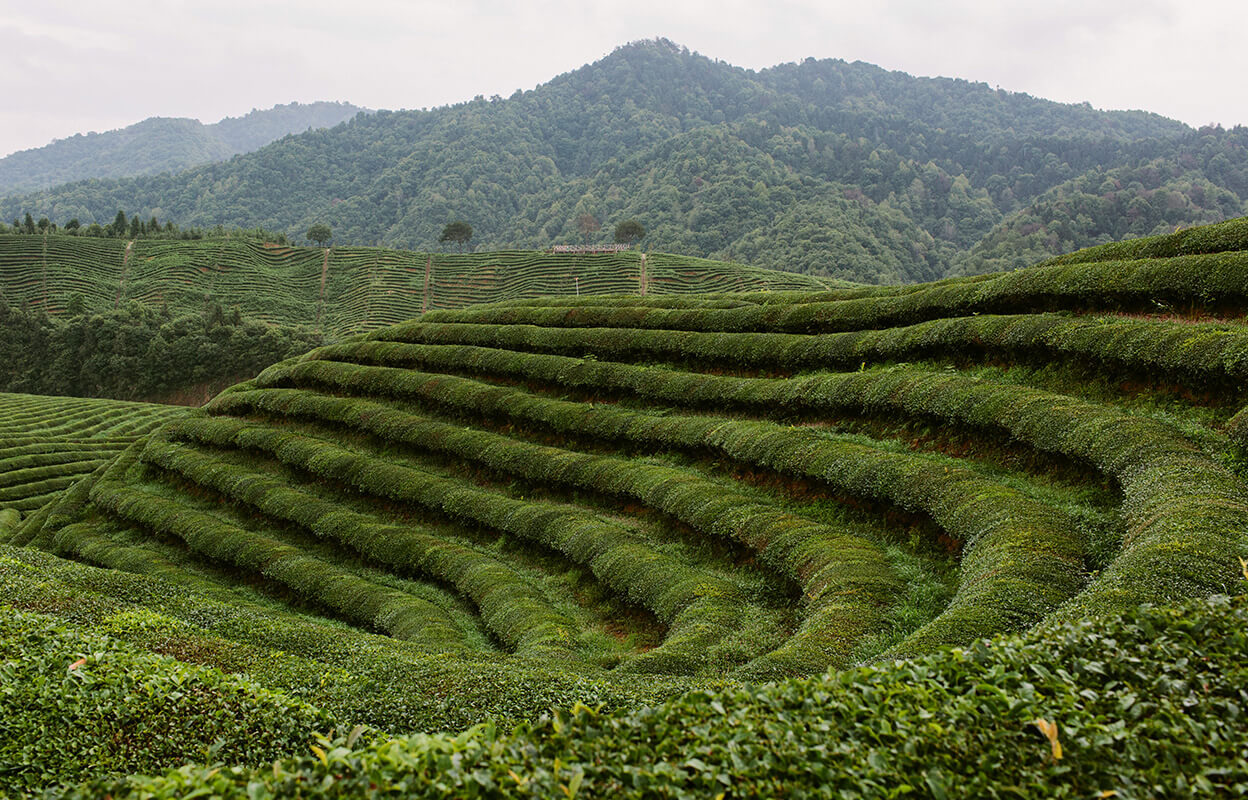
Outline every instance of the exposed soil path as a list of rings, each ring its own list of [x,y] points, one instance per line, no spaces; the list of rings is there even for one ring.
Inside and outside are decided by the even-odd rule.
[[[124,252],[119,281],[114,307],[115,310],[119,308],[120,302],[124,295],[129,262],[135,240],[128,241]]]
[[[325,248],[324,255],[318,300],[316,323],[316,328],[321,329],[322,324],[325,292],[330,252],[329,248]]]
[[[431,281],[432,261],[432,255],[428,255],[425,273],[424,290],[422,298],[422,315],[428,310],[429,293]]]

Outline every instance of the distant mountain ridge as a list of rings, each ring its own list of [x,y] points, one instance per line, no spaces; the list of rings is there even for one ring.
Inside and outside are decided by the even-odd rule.
[[[0,159],[0,196],[35,190],[84,179],[134,177],[168,171],[180,171],[252,151],[289,134],[335,126],[365,109],[343,102],[288,103],[207,124],[188,118],[152,117],[124,128],[100,133],[77,134],[42,147],[21,151]]]
[[[608,239],[615,223],[639,219],[649,232],[643,247],[860,282],[900,283],[1013,268],[1024,250],[1027,263],[1118,238],[1156,234],[1248,213],[1248,129],[1200,129],[1142,111],[1099,111],[1085,104],[1061,104],[962,80],[914,77],[859,62],[808,59],[755,72],[712,60],[662,39],[632,43],[532,90],[425,111],[377,112],[335,128],[292,136],[231,160],[172,175],[72,184],[0,202],[0,221],[25,215],[107,222],[118,210],[193,225],[257,226],[301,236],[313,222],[329,223],[338,243],[432,250],[445,223],[461,218],[474,226],[476,246],[485,249],[543,249],[555,243]],[[600,231],[583,236],[577,221],[588,214],[601,223]]]

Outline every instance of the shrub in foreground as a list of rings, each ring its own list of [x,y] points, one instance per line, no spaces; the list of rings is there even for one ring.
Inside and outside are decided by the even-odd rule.
[[[50,617],[7,608],[0,615],[0,797],[97,776],[156,770],[210,754],[239,763],[258,764],[305,749],[317,734],[334,726],[327,715],[301,702],[242,678],[135,649],[111,637],[58,625]]]
[[[580,706],[505,736],[485,725],[457,735],[414,736],[355,747],[344,739],[323,741],[300,756],[261,768],[185,766],[159,777],[100,782],[80,789],[76,797],[174,797],[199,793],[224,798],[609,796],[614,797],[1114,797],[1243,796],[1248,790],[1248,602],[1217,597],[1180,607],[1143,607],[1132,614],[1106,620],[1086,620],[914,659],[776,684],[689,694],[664,704],[611,717]]]

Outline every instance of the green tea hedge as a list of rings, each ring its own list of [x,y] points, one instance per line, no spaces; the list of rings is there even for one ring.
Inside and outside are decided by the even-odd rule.
[[[53,617],[4,607],[0,609],[0,794],[38,791],[61,783],[75,783],[90,777],[159,770],[171,763],[208,758],[224,758],[232,763],[258,765],[301,752],[336,725],[329,716],[307,704],[243,678],[152,654],[94,630],[66,626]]]
[[[611,716],[582,707],[555,714],[508,736],[486,725],[453,735],[406,737],[354,747],[342,738],[322,742],[301,756],[258,769],[223,765],[182,767],[157,777],[98,782],[79,790],[75,797],[164,798],[203,792],[217,798],[547,797],[682,798],[708,797],[947,798],[1081,798],[1234,797],[1248,794],[1248,608],[1243,599],[1216,598],[1175,607],[1147,607],[1119,617],[1083,620],[1037,634],[992,640],[915,659],[759,687],[692,693],[660,705]]]

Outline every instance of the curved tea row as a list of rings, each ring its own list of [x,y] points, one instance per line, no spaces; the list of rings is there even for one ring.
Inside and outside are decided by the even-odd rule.
[[[551,294],[586,295],[609,293],[671,294],[710,291],[816,290],[828,284],[817,278],[721,262],[663,254],[644,257],[636,251],[607,254],[559,254],[536,251],[511,251],[461,254],[425,253],[365,247],[316,248],[279,246],[225,237],[196,240],[137,239],[132,241],[63,235],[1,235],[0,240],[0,302],[61,314],[78,301],[86,312],[102,312],[135,302],[180,313],[200,313],[207,297],[252,319],[285,326],[308,326],[335,337],[374,329],[410,318],[428,310]]]
[[[696,296],[527,300],[428,314],[277,365],[150,435],[10,535],[11,540],[216,593],[256,586],[274,600],[460,660],[538,663],[612,683],[633,674],[752,678],[807,674],[1079,617],[1237,590],[1248,549],[1248,488],[1243,479],[1248,330],[1240,319],[1244,251],[1233,249],[1184,255],[1156,245],[1153,259],[1069,261],[990,278],[917,287]],[[1165,317],[1122,310],[1181,297],[1184,308]]]
[[[184,409],[145,403],[0,393],[0,512],[10,511],[9,519],[34,512],[56,499],[61,492],[78,480],[110,462],[131,443],[145,436],[167,421],[181,415]]]

